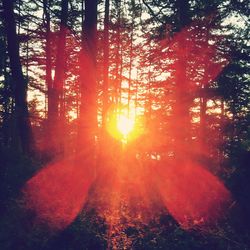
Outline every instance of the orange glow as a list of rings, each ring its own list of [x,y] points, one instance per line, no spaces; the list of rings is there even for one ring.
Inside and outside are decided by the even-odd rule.
[[[134,120],[123,115],[122,115],[118,117],[117,122],[117,128],[121,134],[125,137],[127,137],[129,133],[133,130],[134,126]]]
[[[136,119],[135,115],[131,114],[130,116],[123,114],[126,112],[121,112],[121,114],[116,115],[114,114],[111,116],[107,124],[107,128],[106,128],[110,135],[116,139],[123,142],[123,143],[127,143],[129,141],[133,140],[138,137],[143,132],[139,130],[139,127],[137,123],[136,125]]]
[[[81,210],[85,203],[90,185],[92,184],[93,176],[89,170],[88,171],[87,163],[78,163],[72,160],[64,160],[49,165],[45,167],[27,182],[23,189],[23,191],[26,208],[34,211],[36,216],[36,222],[48,225],[51,228],[57,230],[62,230],[72,223]]]
[[[177,106],[170,109],[174,112],[174,117],[160,115],[160,111],[164,108],[164,104],[158,104],[156,96],[160,95],[160,91],[156,91],[154,97],[153,92],[149,94],[150,103],[145,102],[142,106],[139,100],[137,105],[133,104],[133,95],[112,105],[117,105],[114,110],[109,109],[103,123],[110,136],[101,151],[102,155],[98,159],[94,193],[89,198],[87,195],[93,180],[93,165],[85,160],[63,161],[51,164],[43,169],[27,182],[24,191],[27,207],[35,212],[39,221],[46,222],[53,228],[63,229],[70,225],[81,211],[88,198],[88,202],[105,220],[109,227],[109,238],[113,238],[117,241],[121,240],[115,234],[119,229],[122,234],[129,225],[149,223],[161,210],[162,204],[183,229],[211,224],[222,217],[231,200],[231,195],[221,181],[202,166],[190,160],[183,160],[178,163],[178,157],[174,158],[176,152],[184,154],[190,150],[178,139],[180,133],[186,129],[183,123],[183,115],[190,112],[181,112],[185,104],[176,102]],[[171,48],[165,52],[165,58],[184,58],[179,47],[174,45],[185,43],[186,53],[197,67],[216,57],[216,46],[209,46],[205,43],[201,45],[194,43],[184,38],[195,36],[200,30],[193,30],[188,27],[174,37],[171,43],[164,46]],[[186,81],[181,81],[177,76],[182,72],[178,65],[171,65],[170,70],[176,87],[173,91],[173,96],[176,92],[186,93],[187,90],[199,90],[201,85],[207,85],[216,78],[227,63],[226,58],[224,61],[205,65],[204,71],[208,72],[195,81],[196,77],[187,75]],[[84,52],[79,53],[80,68],[85,70],[81,72],[85,89],[89,90],[95,73],[88,57]],[[199,149],[190,146],[192,153],[198,153],[204,156],[209,152],[199,145]],[[162,159],[167,156],[170,151],[175,162],[170,164]],[[124,84],[125,92],[133,87]],[[172,141],[163,136],[168,133]],[[172,118],[173,125],[167,120]],[[189,74],[198,74],[195,70]],[[140,83],[138,83],[138,92],[140,92]],[[152,109],[153,104],[158,109]],[[122,109],[120,105],[127,108]]]
[[[213,223],[223,216],[224,213],[228,208],[231,201],[231,194],[217,177],[213,175],[202,166],[192,162],[185,162],[179,165],[175,164],[162,167],[158,173],[157,180],[157,184],[164,203],[169,212],[178,222],[182,228],[187,229],[197,226],[201,227],[209,225]]]

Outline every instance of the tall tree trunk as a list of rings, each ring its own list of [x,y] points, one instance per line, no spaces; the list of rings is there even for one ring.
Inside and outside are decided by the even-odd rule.
[[[51,42],[51,31],[50,10],[49,12],[50,4],[50,0],[43,0],[43,10],[45,26],[45,46],[46,66],[46,77],[47,97],[47,118],[48,124],[46,134],[47,132],[47,138],[52,138],[53,134],[52,130],[53,126],[53,113],[52,102],[53,104],[52,98],[53,100],[52,93],[53,84],[52,77],[52,63]]]
[[[130,104],[131,100],[131,96],[132,74],[133,58],[133,41],[134,25],[134,19],[132,22],[132,28],[130,38],[130,43],[129,60],[129,72],[128,89],[128,117],[130,117],[130,109],[131,105]],[[132,19],[134,17],[133,15]]]
[[[97,27],[97,8],[98,0],[85,0],[85,19],[83,25],[83,34],[82,49],[80,61],[81,94],[81,99],[80,116],[79,123],[78,146],[79,154],[86,153],[86,150],[91,153],[87,156],[93,155],[94,156],[95,152],[95,143],[97,132],[97,94],[96,71],[96,65]],[[91,157],[92,161],[95,158]]]
[[[190,103],[188,84],[186,72],[187,70],[187,61],[188,59],[185,54],[185,48],[183,48],[184,41],[177,41],[178,52],[176,56],[175,67],[176,67],[175,76],[175,81],[176,85],[175,90],[175,95],[176,101],[173,108],[174,116],[173,120],[174,128],[175,154],[178,159],[180,159],[186,155],[187,148],[189,139],[190,127],[190,117],[189,113]],[[183,28],[189,24],[189,17],[188,13],[189,9],[189,0],[176,0],[176,7],[178,22],[177,32],[180,32],[182,28]]]
[[[10,67],[12,78],[14,93],[15,105],[15,109],[14,113],[15,119],[17,145],[21,150],[24,154],[30,154],[34,148],[31,126],[29,118],[28,106],[27,99],[27,83],[23,75],[22,68],[20,60],[19,46],[18,37],[16,31],[16,26],[14,12],[14,5],[13,0],[3,0],[3,13],[4,17],[5,27],[7,38],[7,48],[10,61]]]
[[[51,113],[51,117],[50,117],[52,125],[53,139],[52,145],[55,151],[62,154],[63,146],[63,133],[65,121],[63,110],[64,94],[63,95],[64,87],[65,76],[66,66],[66,53],[65,55],[66,45],[67,26],[68,18],[68,0],[61,0],[61,18],[60,27],[57,44],[56,64],[55,67],[55,74],[52,91],[51,96],[51,107],[49,107]]]
[[[103,106],[102,121],[102,125],[105,130],[106,124],[107,115],[108,107],[108,103],[109,99],[108,95],[109,81],[109,9],[110,7],[109,0],[105,0],[105,8],[104,27],[104,52],[103,71],[103,76],[104,74],[103,83]]]
[[[132,9],[132,13],[131,17],[132,21],[131,26],[130,43],[129,54],[129,73],[128,90],[128,117],[130,117],[130,113],[131,105],[130,106],[131,99],[132,75],[133,59],[134,55],[133,50],[134,50],[133,43],[134,39],[134,35],[135,21],[134,22],[135,16],[135,1],[133,0],[131,1]]]
[[[117,11],[117,23],[116,38],[115,43],[116,47],[115,60],[116,67],[115,76],[114,93],[113,102],[115,103],[116,107],[116,108],[115,112],[119,113],[118,106],[119,108],[121,93],[121,77],[123,64],[122,57],[122,50],[121,31],[121,2],[119,1],[115,1],[115,7]]]
[[[203,147],[206,146],[206,140],[205,142],[206,134],[206,117],[207,103],[207,99],[205,95],[205,94],[201,97],[200,98],[200,135],[199,142],[201,150],[202,150]],[[203,87],[204,89],[204,86]]]

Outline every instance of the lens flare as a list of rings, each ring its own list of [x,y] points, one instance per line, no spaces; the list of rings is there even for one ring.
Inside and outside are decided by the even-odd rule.
[[[80,212],[84,205],[88,195],[88,191],[93,181],[93,175],[92,170],[88,170],[88,161],[79,160],[75,159],[76,160],[65,160],[56,162],[48,165],[43,168],[27,182],[23,188],[23,196],[25,203],[25,207],[29,210],[34,212],[35,216],[35,222],[45,224],[54,230],[62,230],[71,224]]]
[[[183,229],[188,229],[199,226],[200,228],[211,225],[223,217],[223,216],[228,209],[232,201],[232,198],[230,193],[220,180],[201,165],[188,161],[183,163],[165,166],[160,168],[160,172],[157,173],[157,185],[164,203],[170,214],[173,216]]]

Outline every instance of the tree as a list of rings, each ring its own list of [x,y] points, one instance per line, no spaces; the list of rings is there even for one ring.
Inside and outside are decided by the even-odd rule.
[[[52,144],[51,144],[54,149],[54,151],[63,152],[63,133],[65,125],[65,120],[64,97],[64,83],[66,75],[65,73],[66,71],[66,38],[68,27],[67,29],[68,17],[68,0],[62,0],[61,3],[60,26],[57,41],[57,49],[55,67],[55,74],[52,89],[48,89],[49,93],[48,108],[48,122],[50,125],[49,127],[52,133]],[[50,61],[49,54],[46,55]],[[49,71],[49,64],[47,64],[48,70]],[[49,49],[49,43],[46,48]],[[50,72],[47,71],[49,77]],[[46,18],[49,18],[48,13]],[[48,29],[49,22],[46,28]],[[51,90],[51,95],[49,94]],[[46,62],[50,63],[49,61]]]
[[[27,154],[31,154],[32,150],[34,150],[33,146],[33,141],[31,127],[29,119],[28,107],[27,100],[27,83],[23,75],[22,71],[22,67],[20,59],[19,46],[18,37],[17,37],[15,20],[14,9],[14,1],[3,0],[3,3],[5,30],[6,31],[8,55],[10,60],[10,66],[12,77],[12,81],[14,92],[15,105],[14,118],[15,126],[14,137],[17,141],[16,140],[15,146],[20,149],[23,153]]]
[[[109,0],[105,0],[105,8],[104,27],[104,36],[103,41],[104,39],[103,64],[103,104],[102,125],[105,130],[106,124],[107,114],[109,102],[108,89],[109,91],[109,19],[110,5]]]
[[[80,57],[80,68],[81,100],[80,115],[79,119],[78,150],[80,153],[84,152],[84,149],[88,148],[94,157],[94,151],[95,143],[97,132],[97,81],[96,69],[97,41],[97,8],[98,0],[85,0],[85,17],[82,29],[83,29],[82,46]]]

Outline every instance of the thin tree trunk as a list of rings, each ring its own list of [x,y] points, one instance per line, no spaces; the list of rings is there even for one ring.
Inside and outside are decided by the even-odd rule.
[[[55,67],[55,74],[51,96],[51,112],[52,130],[54,137],[54,141],[52,144],[54,148],[58,153],[62,153],[63,147],[63,136],[62,136],[64,129],[65,122],[65,118],[63,112],[63,96],[64,86],[66,67],[66,53],[65,55],[66,45],[67,26],[68,18],[68,0],[62,0],[61,5],[61,20],[60,27],[57,44],[56,64]]]
[[[117,46],[115,58],[116,68],[115,76],[114,97],[114,102],[116,105],[116,109],[117,115],[119,112],[118,107],[121,94],[121,85],[120,87],[122,68],[122,53],[121,34],[121,3],[118,1],[116,1],[116,8],[118,12],[117,28],[116,35],[116,48]],[[119,70],[120,68],[120,72]]]
[[[13,0],[3,0],[3,11],[4,17],[5,27],[7,38],[7,48],[10,61],[10,68],[12,76],[13,87],[14,91],[15,107],[14,116],[15,114],[15,121],[17,141],[18,146],[24,154],[31,154],[33,150],[33,140],[31,126],[29,118],[28,106],[27,99],[27,83],[23,75],[22,68],[20,60],[19,46],[18,37],[16,31],[16,26],[14,12],[14,7]]]
[[[201,148],[206,144],[205,140],[206,136],[205,138],[206,130],[206,114],[207,104],[207,100],[206,96],[202,96],[201,98],[200,96],[200,141],[199,139],[200,143],[200,148]]]
[[[11,141],[11,130],[10,121],[11,119],[10,115],[12,112],[11,107],[12,109],[12,102],[11,97],[6,95],[5,97],[6,101],[3,102],[3,119],[2,123],[3,133],[3,145],[7,147],[8,147]],[[9,73],[7,72],[8,58],[7,52],[6,50],[7,42],[5,37],[3,37],[4,44],[5,46],[5,50],[3,62],[4,62],[3,69],[4,69],[3,73],[4,79],[4,93],[8,93],[9,89],[9,81],[8,83]]]
[[[131,94],[131,87],[132,83],[131,78],[132,78],[131,74],[132,76],[132,72],[133,56],[133,36],[134,22],[133,20],[132,27],[132,28],[130,40],[130,49],[129,58],[130,56],[129,61],[130,59],[129,64],[129,73],[128,90],[128,117],[130,117],[130,110]]]
[[[78,151],[81,155],[87,151],[91,153],[87,155],[95,155],[95,143],[97,132],[97,94],[96,71],[96,57],[97,35],[96,37],[97,29],[97,8],[98,0],[85,0],[85,19],[83,25],[83,36],[82,49],[80,61],[80,69],[81,91],[81,98],[80,117],[79,122],[78,145]],[[91,157],[92,161],[95,158]]]
[[[174,116],[173,120],[174,128],[175,153],[175,154],[178,159],[180,159],[184,156],[186,157],[186,153],[188,145],[188,142],[190,138],[190,121],[189,108],[190,102],[188,84],[186,73],[187,69],[187,61],[188,59],[185,54],[185,48],[182,47],[185,41],[177,41],[178,52],[176,56],[176,60],[175,64],[176,68],[175,75],[176,84],[175,91],[175,95],[176,101],[173,108]],[[179,33],[181,29],[188,25],[189,21],[189,17],[188,13],[189,9],[189,0],[177,0],[176,3],[178,22],[178,28]]]
[[[104,27],[104,53],[103,72],[104,77],[103,82],[103,106],[102,121],[102,125],[104,129],[106,127],[106,123],[108,107],[108,101],[109,101],[108,97],[108,93],[109,83],[108,84],[109,78],[109,6],[109,0],[105,0],[105,8]]]
[[[134,28],[135,24],[134,22],[135,16],[134,12],[135,8],[135,4],[134,0],[132,0],[131,3],[133,8],[132,11],[132,17],[131,15],[132,20],[132,24],[130,38],[130,43],[129,60],[129,75],[128,98],[128,117],[130,117],[130,109],[131,95],[132,75],[133,57],[133,44]]]
[[[49,7],[50,7],[50,0],[43,0],[43,9],[45,20],[44,19],[45,25],[45,46],[46,66],[46,77],[47,97],[47,120],[48,122],[46,134],[47,134],[47,138],[52,138],[53,134],[52,130],[53,126],[52,127],[53,121],[53,113],[52,102],[53,104],[52,98],[53,100],[52,93],[53,84],[52,77],[52,63],[51,42],[51,27]]]

